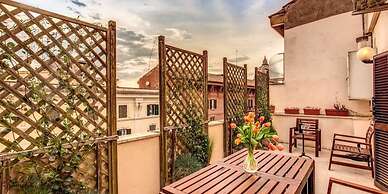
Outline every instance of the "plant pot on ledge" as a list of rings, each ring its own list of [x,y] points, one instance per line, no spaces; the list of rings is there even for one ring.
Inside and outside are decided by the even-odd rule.
[[[320,115],[320,109],[318,108],[304,108],[303,111],[304,109],[304,114],[307,115]]]
[[[327,116],[349,116],[349,110],[345,110],[329,109],[325,109],[325,112]]]
[[[285,108],[284,110],[285,114],[299,114],[299,108]]]
[[[276,106],[272,105],[270,107],[270,113],[273,113],[271,114],[275,113],[275,107]]]

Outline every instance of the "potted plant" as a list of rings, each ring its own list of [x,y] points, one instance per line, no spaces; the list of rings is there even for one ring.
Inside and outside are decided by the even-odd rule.
[[[295,107],[289,107],[284,109],[285,114],[299,114],[299,108]]]
[[[258,121],[255,122],[255,114],[251,111],[248,115],[244,117],[244,124],[241,126],[237,126],[233,122],[230,126],[232,130],[236,130],[237,134],[237,137],[234,142],[237,146],[241,144],[248,149],[248,153],[243,165],[245,171],[249,173],[253,173],[257,171],[258,166],[254,156],[254,150],[258,148],[265,149],[274,150],[272,151],[279,150],[283,150],[284,146],[278,143],[279,141],[279,137],[276,131],[271,126],[271,122],[265,122],[266,118],[263,116],[260,117]]]
[[[344,105],[338,104],[334,104],[334,109],[325,109],[326,115],[331,116],[349,116],[349,109],[347,109]]]
[[[320,115],[320,110],[322,109],[315,107],[305,107],[303,110],[305,115]]]
[[[275,113],[275,106],[274,105],[270,105],[270,113]]]

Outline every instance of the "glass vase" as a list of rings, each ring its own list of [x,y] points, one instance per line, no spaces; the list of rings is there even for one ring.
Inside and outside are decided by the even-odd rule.
[[[255,173],[258,169],[258,165],[256,160],[254,156],[254,153],[252,148],[248,148],[248,153],[243,165],[243,167],[245,171],[245,172],[250,173]]]

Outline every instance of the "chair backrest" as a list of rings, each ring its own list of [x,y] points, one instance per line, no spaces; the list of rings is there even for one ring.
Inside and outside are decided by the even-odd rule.
[[[366,142],[367,144],[371,144],[372,138],[374,134],[375,130],[374,131],[374,126],[375,125],[371,124],[368,129],[366,135]]]
[[[319,120],[317,119],[307,119],[297,118],[296,125],[296,126],[299,130],[300,125],[303,125],[307,127],[311,130],[318,130],[319,128]]]

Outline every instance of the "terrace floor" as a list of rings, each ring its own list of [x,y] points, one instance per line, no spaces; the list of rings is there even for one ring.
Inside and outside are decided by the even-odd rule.
[[[307,155],[311,156],[315,160],[316,178],[316,194],[327,194],[328,181],[330,177],[332,177],[352,182],[366,186],[370,187],[375,188],[372,177],[370,171],[359,169],[347,167],[332,164],[332,169],[330,172],[328,169],[330,154],[330,150],[322,149],[318,158],[314,157],[314,148],[306,147],[305,151]],[[366,192],[362,192],[351,189],[345,188],[342,186],[337,185],[333,185],[333,194],[363,194]],[[292,155],[300,156],[302,150],[300,145],[297,149],[294,148]],[[282,151],[286,154],[290,154],[288,150]],[[288,145],[284,145],[287,147],[288,149]]]

